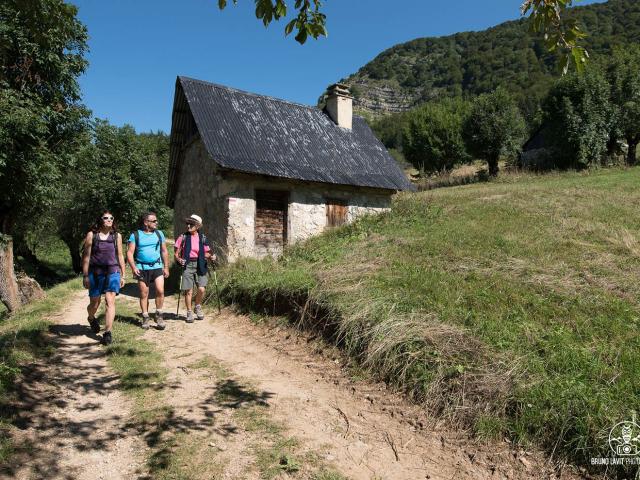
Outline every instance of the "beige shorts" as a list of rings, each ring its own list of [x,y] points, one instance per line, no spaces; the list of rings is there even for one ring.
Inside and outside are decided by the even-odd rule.
[[[194,285],[196,285],[199,287],[206,287],[208,280],[207,275],[198,275],[197,268],[197,260],[188,262],[182,275],[182,285],[181,289],[184,291],[193,289]]]

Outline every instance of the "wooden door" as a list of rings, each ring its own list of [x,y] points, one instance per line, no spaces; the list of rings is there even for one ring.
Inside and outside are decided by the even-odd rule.
[[[259,256],[268,255],[276,255],[281,253],[285,244],[287,243],[287,222],[288,200],[288,192],[284,191],[256,190],[255,242],[256,250]]]
[[[347,217],[347,205],[346,201],[337,199],[327,199],[326,204],[327,227],[336,227],[342,225],[346,223]]]

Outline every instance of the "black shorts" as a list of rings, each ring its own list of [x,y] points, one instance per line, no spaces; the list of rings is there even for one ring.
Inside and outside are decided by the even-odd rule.
[[[156,268],[158,269],[144,270],[140,270],[140,276],[136,277],[136,279],[145,283],[148,288],[149,285],[154,283],[156,278],[163,275],[163,268]]]

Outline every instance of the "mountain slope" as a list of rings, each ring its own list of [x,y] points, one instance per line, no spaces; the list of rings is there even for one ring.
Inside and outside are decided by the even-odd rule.
[[[547,52],[540,36],[529,33],[527,19],[504,23],[484,31],[458,33],[450,36],[421,38],[397,45],[383,52],[356,73],[343,80],[352,86],[356,110],[377,114],[404,111],[431,99],[444,95],[453,96],[484,93],[502,85],[521,98],[521,103],[535,103],[546,91],[553,79],[558,76],[555,57]],[[573,8],[571,13],[589,35],[584,42],[592,57],[610,53],[613,46],[640,42],[640,3],[636,0],[611,0],[606,3]]]

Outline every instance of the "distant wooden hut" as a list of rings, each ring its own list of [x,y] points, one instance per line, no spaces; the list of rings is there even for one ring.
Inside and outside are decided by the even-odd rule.
[[[550,149],[548,147],[546,137],[548,134],[544,124],[536,130],[523,146],[520,154],[519,155],[519,166],[526,169],[540,170],[552,168],[553,167]]]

